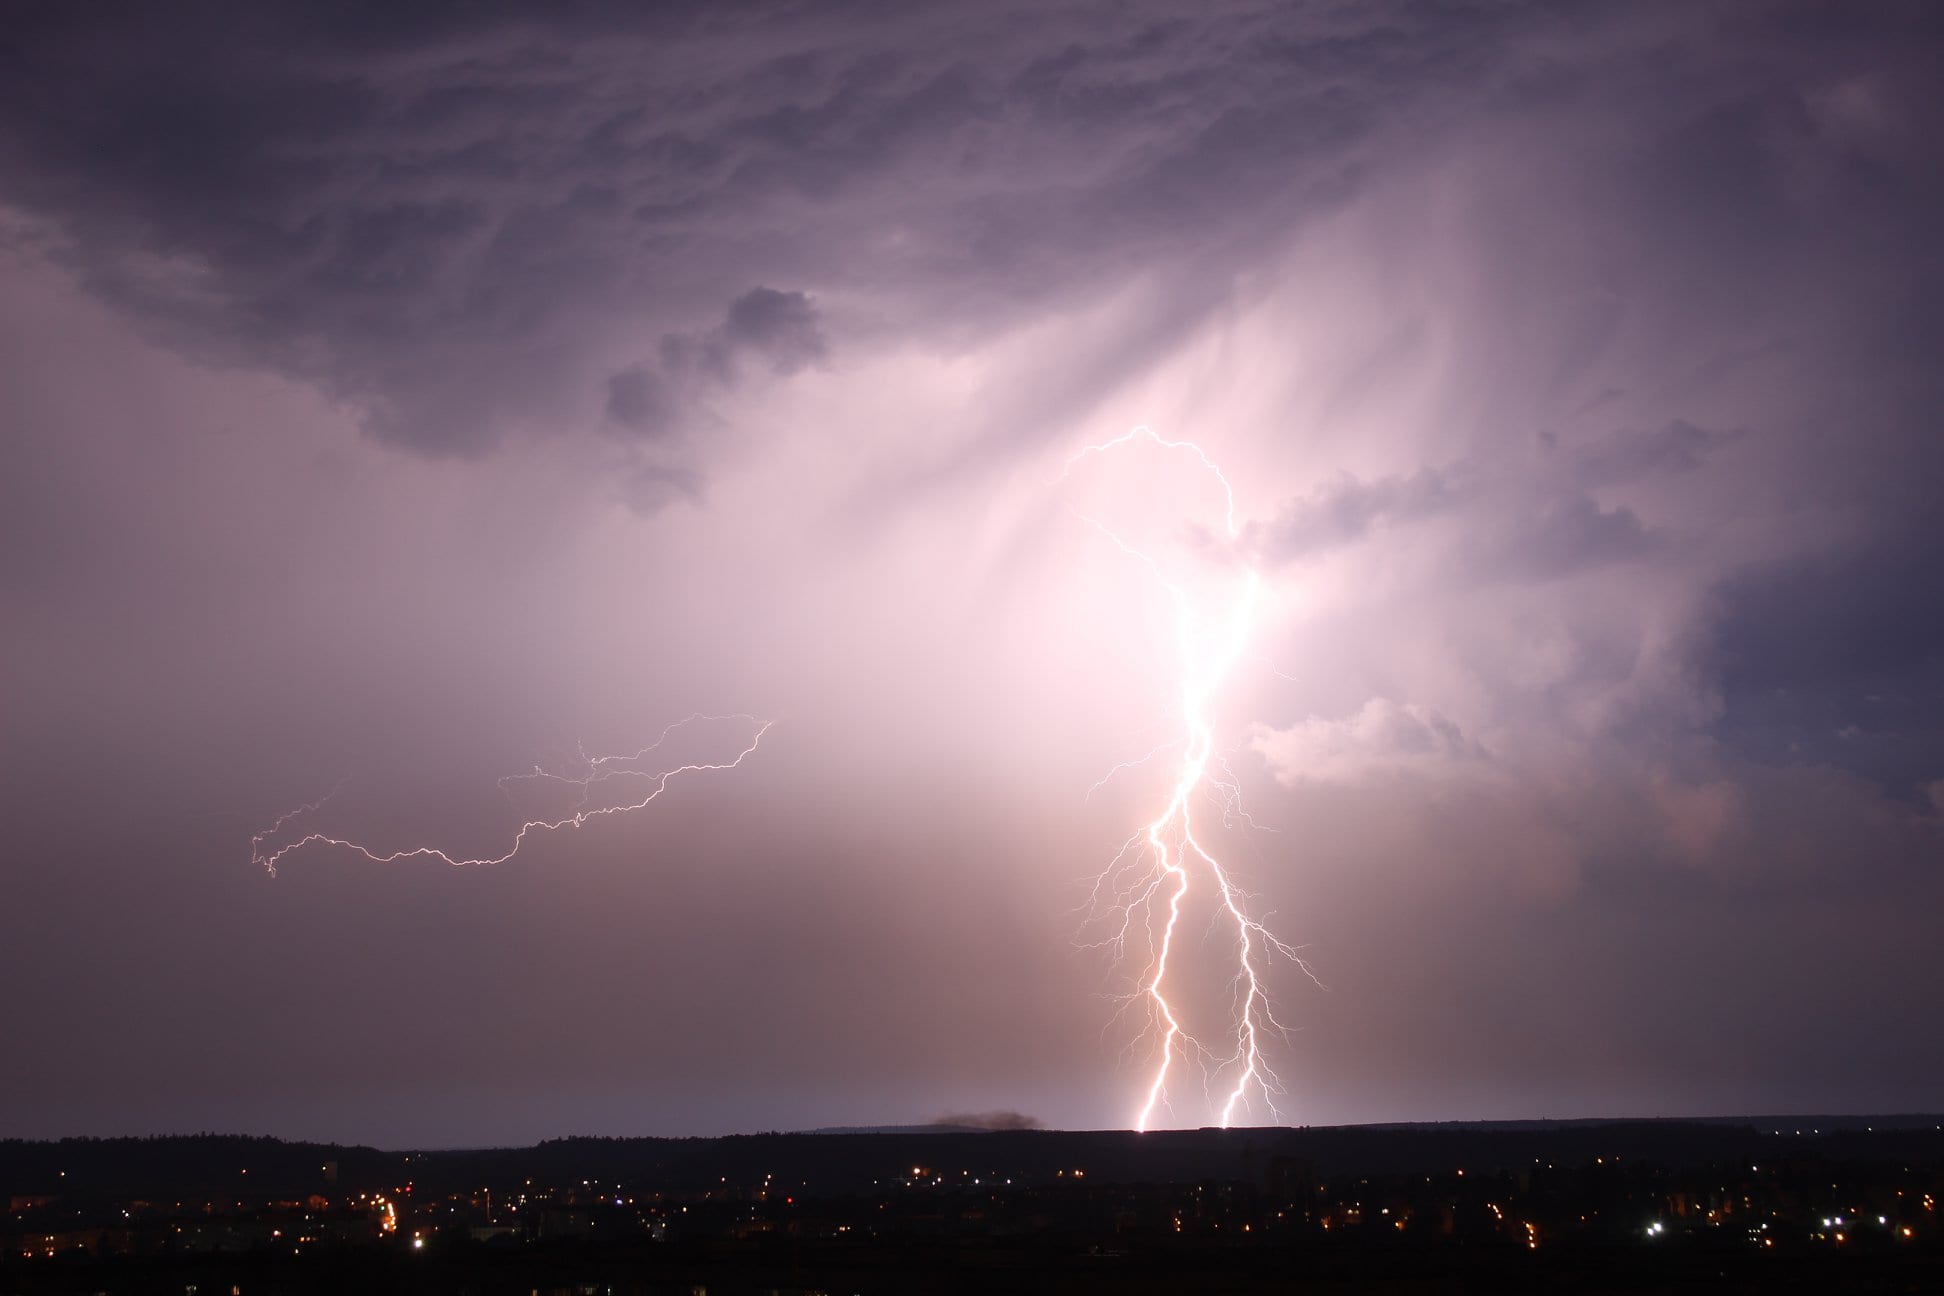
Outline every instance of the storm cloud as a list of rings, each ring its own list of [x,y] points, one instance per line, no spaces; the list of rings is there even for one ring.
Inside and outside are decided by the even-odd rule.
[[[1248,659],[1220,694],[1223,749],[1250,817],[1221,830],[1245,883],[1330,988],[1284,975],[1291,1113],[1301,1121],[1923,1107],[1934,1099],[1944,961],[1925,922],[1944,898],[1944,513],[1941,13],[1925,3],[1398,4],[790,6],[13,5],[0,51],[0,614],[9,626],[0,977],[27,987],[0,1072],[3,1135],[225,1128],[405,1143],[914,1122],[943,1109],[1116,1125],[1140,1082],[1108,1000],[1127,984],[1079,942],[1074,908],[1157,789],[1139,758],[1180,720],[1165,599],[1082,519],[1148,527],[1202,575],[1256,565],[1266,594]],[[320,854],[264,878],[248,868],[250,833],[350,776],[327,824],[385,842],[489,840],[509,811],[493,780],[564,752],[630,749],[693,711],[774,716],[759,760],[492,871],[382,867]],[[1140,424],[1205,445],[1235,483],[1236,540],[1200,483],[1160,453],[1066,473],[1073,451]]]

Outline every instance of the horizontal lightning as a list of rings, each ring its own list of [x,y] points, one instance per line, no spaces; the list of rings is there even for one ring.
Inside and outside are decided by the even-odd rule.
[[[511,782],[537,780],[563,783],[580,789],[571,811],[562,817],[529,819],[516,830],[506,851],[498,856],[459,857],[431,845],[382,852],[352,841],[313,830],[281,845],[273,845],[292,821],[316,812],[343,788],[343,781],[327,796],[285,812],[252,838],[252,861],[275,877],[278,863],[294,852],[308,848],[334,848],[351,851],[377,864],[422,859],[457,867],[503,864],[518,854],[531,835],[579,828],[594,819],[639,811],[660,797],[673,780],[688,774],[735,769],[758,748],[773,723],[745,714],[725,715],[694,714],[667,726],[654,742],[632,753],[590,757],[580,752],[581,771],[571,775],[554,774],[538,768],[499,779],[502,792]],[[677,732],[695,723],[737,721],[748,724],[751,736],[731,760],[642,768],[643,764]],[[616,780],[645,780],[642,790],[631,799],[603,805],[589,806],[594,789]]]

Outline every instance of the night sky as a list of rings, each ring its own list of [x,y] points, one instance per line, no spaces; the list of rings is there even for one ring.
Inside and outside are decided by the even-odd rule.
[[[1136,967],[1116,966],[1087,910],[1092,879],[1167,796],[1170,754],[1099,779],[1180,733],[1182,664],[1161,585],[1101,530],[1151,546],[1197,597],[1254,570],[1264,590],[1245,652],[1211,700],[1221,758],[1248,815],[1202,812],[1253,909],[1313,970],[1269,964],[1288,1122],[1917,1110],[1944,1107],[1944,77],[1944,8],[1931,3],[1397,3],[1362,4],[6,4],[0,15],[0,1137],[222,1130],[415,1146],[900,1123],[1003,1110],[1062,1127],[1126,1126],[1149,1079]],[[507,863],[459,868],[312,845],[259,868],[251,836],[346,781],[304,825],[376,847],[499,854],[547,782],[494,780],[640,746],[695,711],[775,721],[740,768],[680,775],[645,809],[534,837]],[[1229,935],[1203,913],[1177,937],[1183,993],[1216,1002]],[[1069,456],[1140,426],[1202,446],[1234,483],[1237,526],[1186,453],[1138,440],[1067,468]],[[679,760],[732,758],[750,731],[732,719],[678,729]],[[1211,1123],[1200,1084],[1184,1081],[1160,1124]]]

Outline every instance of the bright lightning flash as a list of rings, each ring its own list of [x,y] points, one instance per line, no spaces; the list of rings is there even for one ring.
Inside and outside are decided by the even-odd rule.
[[[352,851],[378,864],[422,859],[457,867],[501,864],[515,857],[532,834],[579,828],[593,819],[639,811],[660,797],[674,779],[686,774],[734,769],[755,752],[773,723],[747,715],[716,716],[695,714],[667,726],[654,742],[633,753],[591,757],[580,751],[574,773],[552,773],[537,766],[528,772],[506,776],[498,781],[503,792],[512,782],[545,781],[579,789],[569,813],[555,818],[533,818],[520,825],[503,855],[484,857],[460,857],[428,845],[381,852],[356,842],[313,831],[278,845],[287,825],[320,809],[344,784],[318,800],[287,811],[252,839],[252,860],[274,877],[280,860],[305,847],[332,847]],[[716,763],[654,764],[649,759],[678,732],[698,722],[735,721],[749,726],[749,738],[733,758]],[[590,805],[596,791],[611,784],[628,790],[618,800]]]
[[[1196,834],[1195,810],[1212,800],[1225,823],[1241,816],[1240,791],[1220,761],[1211,714],[1211,703],[1245,651],[1261,592],[1261,574],[1250,565],[1218,614],[1208,617],[1179,581],[1170,578],[1160,562],[1093,517],[1080,515],[1131,558],[1143,564],[1166,592],[1173,606],[1180,666],[1181,737],[1126,765],[1140,764],[1168,750],[1180,750],[1167,800],[1156,816],[1127,840],[1094,885],[1093,911],[1112,933],[1101,944],[1123,959],[1146,950],[1137,990],[1126,1003],[1145,1005],[1157,1058],[1135,1126],[1144,1132],[1169,1101],[1177,1057],[1202,1063],[1205,1086],[1219,1079],[1226,1093],[1220,1100],[1220,1122],[1226,1129],[1258,1096],[1272,1121],[1282,1120],[1274,1101],[1282,1086],[1263,1053],[1267,1033],[1287,1034],[1274,1016],[1264,987],[1266,962],[1280,954],[1307,974],[1311,971],[1295,949],[1273,936],[1250,911],[1229,870]],[[1171,959],[1177,958],[1184,903],[1197,882],[1211,890],[1217,919],[1231,932],[1233,974],[1226,1046],[1212,1049],[1188,1032],[1170,988]],[[1166,440],[1144,426],[1076,453],[1067,463],[1063,479],[1088,457],[1107,454],[1140,442],[1193,457],[1223,488],[1227,540],[1239,538],[1233,488],[1219,466],[1195,442]]]

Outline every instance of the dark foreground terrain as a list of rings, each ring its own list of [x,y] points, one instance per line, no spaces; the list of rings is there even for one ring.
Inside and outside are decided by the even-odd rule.
[[[1938,1118],[1784,1117],[1730,1122],[1635,1122],[1126,1133],[932,1130],[668,1140],[567,1139],[532,1148],[409,1153],[231,1137],[0,1142],[0,1188],[10,1207],[0,1240],[0,1292],[249,1296],[340,1291],[647,1296],[666,1293],[1129,1292],[1765,1291],[1944,1292],[1944,1131]]]

